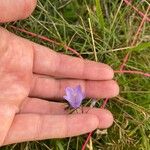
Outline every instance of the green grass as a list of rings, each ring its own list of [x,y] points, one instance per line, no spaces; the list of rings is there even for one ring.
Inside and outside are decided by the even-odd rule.
[[[57,46],[41,40],[37,38],[33,38],[23,33],[10,29],[8,25],[12,24],[18,27],[24,28],[32,32],[49,37],[67,45],[77,50],[84,58],[109,64],[114,70],[118,70],[123,59],[127,52],[131,52],[131,55],[126,65],[126,69],[133,70],[137,70],[146,72],[150,72],[150,26],[148,22],[144,24],[141,34],[136,46],[132,47],[131,45],[132,41],[142,19],[138,14],[121,0],[107,0],[99,2],[99,0],[67,0],[52,1],[48,0],[39,0],[38,5],[32,16],[25,20],[19,21],[14,23],[6,24],[7,29],[21,36],[43,45],[47,46],[58,52],[61,52],[70,55],[75,55],[66,50],[61,46]],[[94,150],[150,150],[150,78],[139,75],[123,74],[116,74],[115,78],[118,82],[120,86],[120,95],[110,100],[106,107],[114,114],[115,122],[111,128],[107,130],[107,134],[99,134],[96,132],[93,134],[91,142]],[[82,145],[88,135],[84,135],[78,137],[63,139],[30,142],[7,146],[0,149],[3,150],[56,150],[80,150]],[[148,0],[144,2],[140,2],[139,0],[134,0],[133,4],[139,8],[142,12],[146,12]],[[123,50],[121,49],[125,47],[129,47]],[[100,102],[96,104],[100,107]]]

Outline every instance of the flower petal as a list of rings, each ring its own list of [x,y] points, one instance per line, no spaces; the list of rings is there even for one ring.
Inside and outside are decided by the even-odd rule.
[[[71,99],[67,99],[67,100],[72,108],[77,108],[77,106],[75,106],[79,104],[76,104],[75,96],[74,98],[72,95]],[[66,96],[66,98],[67,98],[67,97]]]
[[[78,95],[82,96],[82,100],[83,99],[85,98],[85,94],[86,93],[82,92],[81,86],[79,85],[75,88],[75,92],[76,91]]]
[[[74,90],[76,93],[81,93],[82,92],[81,87],[80,85],[79,85],[75,87]]]
[[[70,102],[70,104],[73,108],[77,109],[76,108],[80,107],[81,102],[77,100],[76,99],[75,97],[74,100]]]
[[[64,99],[66,99],[69,103],[71,106],[71,107],[76,108],[80,107],[81,104],[83,99],[85,98],[85,94],[83,93],[80,85],[79,85],[74,88],[68,87],[65,89],[66,95],[65,94]]]
[[[74,92],[73,88],[69,87],[68,86],[65,90],[66,94],[70,99],[71,97],[72,96]]]
[[[71,101],[71,100],[68,96],[64,96],[62,97],[70,103]]]

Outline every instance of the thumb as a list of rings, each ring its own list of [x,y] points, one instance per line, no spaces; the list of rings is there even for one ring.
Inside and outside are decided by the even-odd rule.
[[[37,0],[0,0],[0,23],[14,21],[21,19],[27,18],[32,12],[34,9],[36,5]]]

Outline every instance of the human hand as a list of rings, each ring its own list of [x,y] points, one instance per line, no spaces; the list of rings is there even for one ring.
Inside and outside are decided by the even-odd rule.
[[[107,128],[112,125],[113,119],[112,115],[108,110],[93,108],[87,113],[81,113],[68,115],[64,108],[67,106],[63,103],[55,102],[55,98],[63,98],[65,87],[69,86],[73,87],[77,85],[81,85],[86,94],[87,97],[99,98],[112,97],[117,95],[119,91],[117,83],[112,80],[113,76],[113,70],[107,65],[77,58],[57,53],[45,47],[39,45],[17,36],[7,31],[6,29],[0,28],[0,124],[0,145],[4,145],[14,143],[26,141],[37,140],[52,138],[60,138],[79,135],[92,131],[97,128]],[[16,3],[12,0],[8,4],[6,0],[1,0],[0,7],[2,13],[0,13],[0,22],[7,22],[25,18],[32,12],[36,4],[36,0],[23,0]],[[54,102],[45,101],[44,99],[52,99]]]

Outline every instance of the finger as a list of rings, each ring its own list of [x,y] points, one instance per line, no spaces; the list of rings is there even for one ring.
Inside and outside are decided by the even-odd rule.
[[[38,74],[43,74],[57,77],[70,78],[86,79],[91,80],[107,80],[112,79],[114,74],[112,69],[107,65],[106,64],[98,63],[92,61],[84,60],[78,58],[72,57],[65,55],[57,53],[47,48],[34,43],[19,37],[12,34],[9,34],[12,36],[11,39],[12,41],[9,42],[9,45],[10,43],[12,48],[12,43],[10,42],[21,43],[21,49],[28,47],[28,51],[30,51],[34,50],[34,54],[33,71],[34,72]],[[20,45],[17,45],[18,48],[20,48]],[[9,35],[6,31],[5,29],[5,32]]]
[[[23,104],[20,111],[21,114],[33,113],[37,114],[58,115],[66,115],[70,113],[70,111],[65,110],[67,104],[63,103],[50,102],[38,99],[32,98],[28,98]],[[113,123],[113,117],[111,113],[107,110],[102,109],[98,108],[82,107],[84,108],[79,108],[78,110],[73,112],[75,114],[81,114],[83,113],[88,114],[86,113],[95,115],[100,119],[98,120],[102,120],[103,124],[101,124],[100,123],[99,128],[104,128],[110,124],[110,126],[112,121]]]
[[[32,98],[27,98],[22,104],[21,109],[20,107],[20,112],[19,112],[20,114],[29,113],[44,114],[55,115],[66,114],[67,112],[66,113],[65,109],[68,105],[64,103],[62,103],[50,102],[42,99]]]
[[[27,114],[20,114],[16,115],[16,116],[8,134],[5,140],[4,144],[8,144],[20,142],[35,140],[39,140],[53,138],[61,138],[75,136],[93,131],[94,130],[100,126],[103,128],[107,128],[108,127],[112,124],[112,119],[110,123],[110,119],[108,122],[108,116],[111,114],[106,111],[104,109],[102,114],[101,112],[101,116],[97,117],[96,115],[90,114],[79,114],[73,115],[75,114],[69,115],[47,115]],[[107,120],[107,123],[104,122]]]
[[[23,19],[27,17],[31,14],[34,9],[36,5],[36,0],[17,0],[19,1],[13,0],[1,0],[0,3],[0,20],[1,24],[3,22],[7,22],[14,21],[19,19]]]
[[[30,96],[34,97],[43,98],[60,98],[64,96],[65,92],[65,88],[69,86],[70,87],[74,87],[78,85],[82,85],[81,86],[86,95],[86,97],[99,98],[103,98],[107,97],[108,98],[116,96],[119,92],[119,88],[117,83],[116,82],[112,80],[104,81],[95,81],[81,80],[57,79],[56,81],[56,79],[48,77],[42,76],[37,76],[35,75],[33,80],[32,87],[30,92]]]
[[[105,80],[112,79],[114,74],[112,69],[107,65],[102,63],[98,63],[91,61],[80,59],[81,58],[72,57],[65,55],[57,53],[45,47],[39,45],[35,45],[34,47],[35,51],[34,68],[33,68],[35,73],[40,74],[55,76],[59,77],[70,78],[86,79],[95,80]]]
[[[69,111],[65,110],[67,104],[63,103],[50,102],[38,99],[33,98],[31,99],[27,99],[27,101],[23,103],[20,113],[23,114],[31,113],[40,114],[46,115],[44,114],[51,115],[66,115],[70,113],[70,109]],[[80,108],[76,111],[73,111],[74,114],[84,114],[82,113],[88,114],[86,113],[95,115],[100,119],[98,120],[102,120],[103,124],[99,124],[98,128],[104,128],[108,126],[108,123],[110,126],[113,121],[113,117],[111,113],[108,110],[104,109],[97,108],[83,107],[84,108]]]

